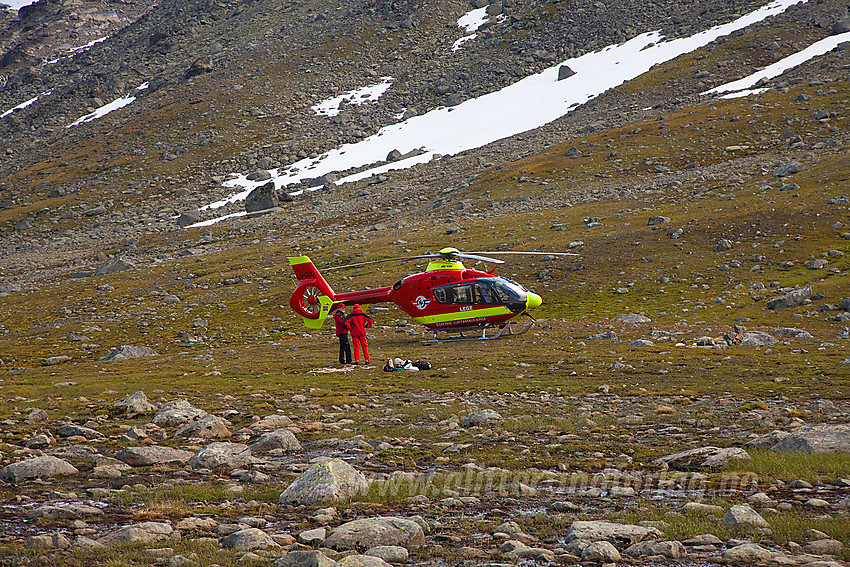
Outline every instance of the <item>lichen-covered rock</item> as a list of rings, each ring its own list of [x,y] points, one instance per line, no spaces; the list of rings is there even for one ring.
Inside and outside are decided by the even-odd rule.
[[[413,520],[396,517],[378,517],[374,518],[364,518],[345,523],[332,530],[325,541],[325,546],[338,550],[345,550],[357,548],[366,549],[378,546],[394,546],[415,547],[424,544],[424,533],[420,525]]]
[[[362,555],[349,555],[341,559],[336,563],[336,567],[391,567],[390,564],[385,561],[381,558],[376,556]]]
[[[226,438],[232,435],[231,431],[228,428],[231,424],[228,420],[222,417],[211,414],[205,414],[195,421],[187,424],[178,429],[175,433],[176,436],[198,438],[203,439]]]
[[[157,446],[146,446],[144,447],[128,447],[120,451],[116,455],[117,459],[133,467],[162,465],[173,464],[186,464],[193,455],[191,452],[169,447]]]
[[[582,561],[594,563],[614,563],[622,560],[620,553],[614,545],[608,541],[600,540],[591,543],[583,549],[581,556]]]
[[[768,522],[752,508],[748,505],[745,504],[741,505],[733,505],[723,516],[722,521],[726,528],[735,531],[741,531],[764,528],[769,528]]]
[[[775,451],[800,451],[814,453],[824,453],[833,452],[850,453],[850,424],[840,424],[832,425],[820,424],[800,427],[784,437],[771,448]]]
[[[470,414],[466,416],[461,424],[462,427],[466,428],[476,426],[489,427],[499,422],[503,421],[503,417],[497,412],[491,409],[484,409]]]
[[[272,537],[261,529],[252,527],[240,530],[230,534],[222,539],[221,543],[223,547],[234,549],[241,551],[247,551],[261,549],[267,549],[271,547],[279,547]]]
[[[137,524],[123,527],[108,534],[96,541],[105,546],[111,546],[120,544],[137,543],[148,543],[164,539],[172,538],[173,533],[173,529],[170,524],[159,522],[144,522]]]
[[[686,548],[680,541],[643,541],[628,547],[623,553],[624,556],[636,558],[647,556],[662,556],[668,559],[675,560],[681,560],[686,554]]]
[[[653,463],[659,465],[665,464],[671,468],[681,470],[686,470],[702,468],[721,469],[728,465],[731,460],[749,460],[751,456],[743,449],[734,447],[730,448],[721,448],[709,446],[685,451],[660,457],[654,460]]]
[[[251,455],[248,446],[240,443],[220,442],[213,442],[202,449],[188,461],[189,466],[196,469],[200,468],[217,469],[232,469],[245,466],[251,462]]]
[[[621,524],[604,521],[577,521],[572,523],[565,537],[565,541],[582,540],[591,542],[604,540],[624,548],[646,539],[663,539],[663,535],[657,528],[626,524]]]
[[[307,551],[297,551],[291,552],[280,558],[274,562],[273,567],[334,567],[337,563],[317,550],[309,550]]]
[[[801,306],[811,301],[812,291],[812,287],[807,287],[795,290],[794,290],[781,296],[770,299],[767,304],[768,309],[774,310],[778,309]]]
[[[772,553],[768,550],[755,543],[748,543],[736,546],[723,552],[721,556],[723,560],[732,563],[737,563],[750,565],[767,561],[772,558]]]
[[[52,456],[44,456],[9,464],[0,471],[0,478],[6,481],[15,483],[23,481],[41,478],[42,479],[72,475],[77,474],[79,471],[73,465],[62,459]]]
[[[158,353],[149,347],[133,345],[121,345],[112,350],[109,354],[98,359],[98,361],[116,361],[157,355]]]
[[[251,451],[255,453],[262,453],[277,449],[285,452],[301,450],[301,445],[293,433],[286,429],[278,429],[272,432],[264,434],[254,443],[250,447]]]
[[[353,467],[341,459],[329,459],[315,463],[305,471],[279,496],[279,505],[321,505],[347,499],[368,489],[368,483],[365,477]]]
[[[156,409],[149,401],[144,391],[139,391],[132,394],[129,394],[120,400],[114,402],[112,407],[124,407],[128,415],[132,415],[143,414],[152,412]]]
[[[207,414],[202,409],[194,408],[186,399],[178,399],[163,404],[159,411],[154,417],[152,421],[155,425],[162,427],[169,427],[180,426],[195,420],[201,416]]]

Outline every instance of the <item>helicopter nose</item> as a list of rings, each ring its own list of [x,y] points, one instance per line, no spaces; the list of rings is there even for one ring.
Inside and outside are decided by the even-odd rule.
[[[542,304],[542,297],[532,292],[528,292],[527,295],[526,309],[532,309],[538,307]]]

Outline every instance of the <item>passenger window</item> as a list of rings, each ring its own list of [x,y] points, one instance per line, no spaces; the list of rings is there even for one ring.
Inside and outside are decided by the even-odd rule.
[[[455,287],[454,288],[454,303],[459,304],[469,304],[473,303],[472,298],[472,285],[460,285]]]
[[[446,298],[446,290],[443,288],[436,288],[432,291],[437,302],[443,304],[447,303]]]
[[[479,284],[475,284],[475,303],[480,304],[490,304],[494,303],[493,293],[490,287],[484,284],[477,283]]]

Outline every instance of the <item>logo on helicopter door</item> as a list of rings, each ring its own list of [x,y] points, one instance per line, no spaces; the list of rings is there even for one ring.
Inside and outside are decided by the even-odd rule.
[[[431,301],[423,296],[418,296],[414,301],[414,305],[420,310],[424,310],[428,306]]]

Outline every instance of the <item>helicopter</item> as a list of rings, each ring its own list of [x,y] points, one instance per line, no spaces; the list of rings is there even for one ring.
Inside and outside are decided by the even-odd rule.
[[[498,338],[503,335],[520,335],[526,333],[535,322],[529,311],[542,305],[542,298],[514,281],[490,272],[466,268],[460,259],[475,259],[502,265],[503,260],[487,257],[481,254],[505,255],[509,254],[526,255],[573,256],[578,254],[558,252],[519,252],[515,251],[461,252],[457,248],[447,247],[434,254],[382,259],[327,268],[326,271],[392,261],[429,259],[426,271],[409,275],[390,286],[336,294],[308,256],[288,257],[289,262],[297,278],[297,284],[289,302],[291,308],[302,317],[307,328],[319,329],[334,307],[344,303],[372,304],[393,303],[418,323],[433,331],[433,339],[424,342],[438,342],[437,333],[441,331],[460,334],[443,340],[488,340]],[[511,320],[520,315],[528,315],[531,320],[523,327]],[[467,336],[463,333],[480,331],[480,336]]]

